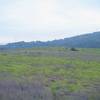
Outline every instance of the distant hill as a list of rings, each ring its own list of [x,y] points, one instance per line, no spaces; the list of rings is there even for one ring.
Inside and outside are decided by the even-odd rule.
[[[27,48],[38,47],[53,46],[57,46],[72,47],[87,48],[100,48],[100,32],[93,32],[95,33],[84,34],[86,35],[81,35],[69,38],[67,38],[56,40],[44,42],[39,41],[33,42],[35,41],[31,42],[27,42],[21,41],[22,42],[9,43],[6,45],[0,45],[1,50],[2,49],[5,48],[9,48],[7,49],[12,48]]]
[[[53,42],[53,45],[64,46],[69,47],[73,47],[86,48],[100,48],[100,32],[93,32],[95,33],[91,33],[83,35],[75,36],[76,37],[67,38],[59,40],[55,40],[49,43],[52,45]]]

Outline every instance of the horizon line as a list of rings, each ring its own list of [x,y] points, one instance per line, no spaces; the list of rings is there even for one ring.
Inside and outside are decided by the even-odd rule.
[[[92,34],[99,32],[100,32],[100,31],[96,31],[94,32],[90,32],[76,35],[66,37],[57,39],[45,40],[35,40],[31,41],[33,40],[28,41],[22,40],[15,41],[4,43],[0,43],[0,45],[5,45],[14,43],[25,42],[27,43],[32,42],[51,42],[57,40],[62,40],[67,38],[71,38],[81,36]]]

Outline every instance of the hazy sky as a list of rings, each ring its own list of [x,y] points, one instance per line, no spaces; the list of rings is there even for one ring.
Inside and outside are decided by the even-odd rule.
[[[0,43],[4,43],[16,41],[26,41],[41,40],[43,41],[56,39],[73,36],[75,35],[82,34],[88,32],[99,31],[100,29],[100,0],[0,0]]]

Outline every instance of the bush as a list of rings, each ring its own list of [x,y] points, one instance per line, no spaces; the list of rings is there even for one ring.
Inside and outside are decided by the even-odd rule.
[[[69,50],[74,51],[79,51],[75,48],[72,48]]]

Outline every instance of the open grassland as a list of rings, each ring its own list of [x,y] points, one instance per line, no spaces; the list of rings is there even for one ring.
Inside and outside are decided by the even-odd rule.
[[[53,47],[50,47],[46,48],[42,48],[22,49],[2,50],[0,52],[0,100],[100,100],[100,49],[78,49],[78,51],[71,51],[70,49],[64,48]]]

